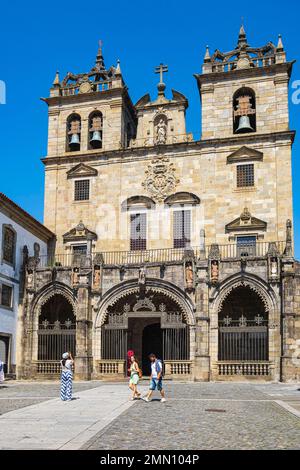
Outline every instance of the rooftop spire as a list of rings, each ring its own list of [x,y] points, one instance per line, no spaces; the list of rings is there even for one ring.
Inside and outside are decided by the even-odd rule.
[[[280,34],[279,33],[278,38],[277,51],[280,52],[282,52],[284,49],[282,39],[282,35]]]
[[[96,64],[97,68],[101,69],[105,69],[104,60],[102,52],[102,47],[103,43],[102,40],[100,40],[97,54],[96,59]]]
[[[206,49],[206,50],[204,58],[204,62],[210,62],[211,59],[209,50],[209,46],[207,44]]]
[[[117,75],[121,75],[122,74],[121,72],[120,61],[118,58],[117,62],[117,66],[115,70],[115,74]]]
[[[53,87],[57,87],[61,85],[60,84],[59,71],[56,71],[56,73],[53,83]]]
[[[239,32],[238,43],[237,47],[240,48],[245,45],[247,45],[247,41],[246,34],[243,22],[243,18],[242,20],[242,23]]]

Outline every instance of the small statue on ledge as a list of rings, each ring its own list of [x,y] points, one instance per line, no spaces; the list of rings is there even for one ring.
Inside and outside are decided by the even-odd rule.
[[[185,271],[186,285],[187,289],[192,289],[194,285],[194,276],[193,267],[191,262],[187,262],[186,264]]]
[[[72,284],[73,286],[77,286],[79,283],[79,268],[77,267],[73,269],[72,276]]]
[[[98,289],[100,288],[101,280],[101,271],[100,266],[96,265],[97,266],[94,266],[93,286],[94,289]]]
[[[219,279],[219,264],[217,260],[213,260],[212,262],[211,260],[211,280],[213,283],[217,283]]]
[[[271,276],[272,278],[276,278],[278,275],[278,269],[277,260],[276,258],[272,258],[271,261]]]

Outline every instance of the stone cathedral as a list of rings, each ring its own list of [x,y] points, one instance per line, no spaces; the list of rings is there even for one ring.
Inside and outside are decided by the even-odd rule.
[[[289,127],[288,88],[293,62],[288,62],[281,37],[276,44],[270,42],[261,47],[249,46],[243,25],[239,32],[237,46],[228,52],[206,50],[201,72],[194,75],[201,99],[201,138],[197,141],[186,129],[187,98],[179,91],[165,92],[164,75],[169,69],[162,63],[155,70],[158,74],[157,95],[153,100],[147,92],[133,105],[119,64],[106,68],[100,44],[94,66],[86,73],[69,73],[61,80],[57,72],[48,98],[43,99],[49,111],[48,153],[42,161],[45,167],[45,224],[56,236],[49,245],[47,256],[28,257],[24,247],[22,302],[19,318],[18,378],[56,378],[60,370],[59,361],[64,350],[71,351],[75,357],[75,376],[80,380],[98,379],[117,380],[127,376],[127,352],[132,349],[137,356],[145,376],[149,375],[148,353],[153,352],[163,359],[165,378],[176,380],[253,380],[299,381],[300,329],[300,264],[294,259],[291,164],[291,150],[295,134]]]

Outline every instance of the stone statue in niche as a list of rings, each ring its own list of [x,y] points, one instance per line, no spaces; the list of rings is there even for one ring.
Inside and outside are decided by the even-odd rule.
[[[74,268],[72,274],[72,285],[75,286],[79,284],[79,268]]]
[[[164,144],[166,143],[167,133],[167,126],[164,120],[161,118],[158,123],[156,127],[156,143],[159,144]]]
[[[34,283],[34,275],[32,270],[29,270],[27,273],[27,286],[28,288],[32,288]]]
[[[217,260],[213,260],[212,262],[211,260],[211,281],[215,283],[216,282],[218,281],[219,277],[219,262]]]
[[[98,289],[100,288],[101,280],[101,269],[99,265],[95,265],[94,268],[93,285],[94,289]]]
[[[276,258],[272,258],[271,261],[271,277],[275,278],[276,277],[278,276],[278,267],[277,260]]]
[[[186,286],[188,289],[192,289],[194,284],[194,277],[193,266],[191,262],[187,262],[186,265],[185,270]]]
[[[139,276],[138,283],[140,286],[144,286],[146,283],[146,271],[144,267],[141,267],[139,270]]]

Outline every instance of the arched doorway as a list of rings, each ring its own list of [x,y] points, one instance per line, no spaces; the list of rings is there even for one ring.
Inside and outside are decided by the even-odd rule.
[[[127,295],[122,291],[120,297],[114,298],[107,305],[104,316],[105,320],[101,326],[101,356],[100,361],[109,364],[114,361],[125,361],[129,350],[133,350],[143,368],[144,375],[149,374],[149,361],[148,356],[150,352],[156,353],[165,363],[189,361],[191,356],[190,345],[190,325],[187,311],[189,307],[180,299],[176,299],[175,295],[169,295],[162,289],[147,287],[142,291],[136,287],[129,289]]]
[[[238,286],[232,290],[223,302],[219,314],[218,361],[235,361],[239,362],[260,361],[268,361],[269,356],[268,335],[268,314],[263,301],[259,295],[252,289],[248,286]]]
[[[76,318],[73,311],[73,307],[69,301],[62,294],[56,294],[51,297],[42,305],[39,318],[38,331],[38,361],[55,361],[60,360],[64,352],[69,351],[75,356],[76,350]]]
[[[144,327],[142,335],[142,367],[143,375],[148,376],[151,374],[151,370],[149,358],[149,353],[154,353],[159,358],[163,358],[163,338],[162,331],[160,323],[154,323]]]

